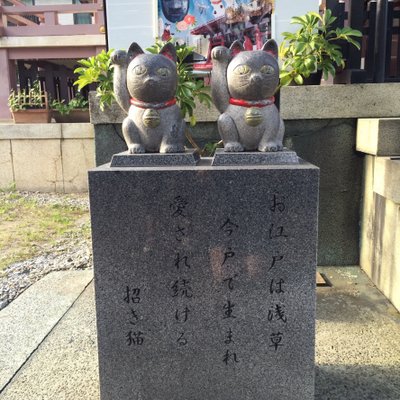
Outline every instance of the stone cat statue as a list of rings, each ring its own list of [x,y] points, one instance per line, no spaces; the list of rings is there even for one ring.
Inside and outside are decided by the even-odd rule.
[[[279,68],[277,60],[278,46],[274,40],[269,40],[264,45],[262,49],[257,51],[244,51],[243,46],[236,40],[229,49],[222,46],[215,47],[212,51],[213,66],[211,84],[213,102],[221,114],[218,119],[218,129],[224,144],[224,151],[229,152],[252,151],[257,150],[262,152],[281,151],[283,147],[282,142],[284,134],[284,124],[274,103],[274,93],[279,83]]]
[[[178,81],[176,66],[176,50],[172,43],[166,44],[157,55],[145,54],[137,43],[132,43],[128,52],[119,50],[112,53],[111,58],[114,68],[114,90],[116,99],[122,109],[129,113],[122,123],[122,131],[130,154],[149,152],[171,153],[184,152],[184,139],[185,123],[181,116],[180,109],[176,103],[175,95]]]

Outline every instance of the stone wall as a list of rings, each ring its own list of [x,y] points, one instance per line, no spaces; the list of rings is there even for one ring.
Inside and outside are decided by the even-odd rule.
[[[94,167],[94,130],[92,124],[60,124],[53,123],[49,124],[0,124],[0,188],[8,187],[14,182],[18,190],[40,191],[47,192],[78,192],[87,191],[87,170]]]
[[[393,304],[400,311],[400,119],[366,119],[359,120],[357,132],[357,149],[365,153],[364,168],[363,197],[361,220],[360,265],[374,283]]]

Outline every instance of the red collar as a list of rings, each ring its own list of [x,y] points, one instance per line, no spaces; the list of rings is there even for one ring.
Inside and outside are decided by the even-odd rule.
[[[275,97],[273,96],[265,100],[257,101],[249,101],[241,99],[229,98],[229,103],[233,105],[245,107],[256,107],[261,108],[272,105],[275,101]]]
[[[131,97],[130,102],[131,104],[137,107],[145,109],[163,109],[171,106],[176,104],[177,100],[174,98],[168,101],[160,103],[151,103],[143,102],[137,99]]]

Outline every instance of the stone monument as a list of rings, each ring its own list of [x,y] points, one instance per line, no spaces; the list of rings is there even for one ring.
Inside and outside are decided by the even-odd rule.
[[[294,152],[282,151],[283,124],[274,108],[261,111],[261,122],[257,123],[254,115],[247,116],[254,138],[249,137],[244,123],[237,120],[234,128],[235,118],[228,109],[219,120],[227,152],[220,152],[219,162],[203,159],[196,165],[177,166],[168,161],[160,167],[160,153],[155,163],[134,164],[124,159],[89,171],[89,184],[94,264],[101,400],[312,400],[314,396],[315,286],[319,169],[297,158]],[[126,122],[129,138],[132,122]],[[133,142],[132,153],[140,148]],[[246,118],[246,113],[238,114],[238,118]],[[267,123],[265,111],[272,122]],[[142,156],[131,154],[130,159]],[[231,124],[231,132],[224,124]],[[141,143],[150,143],[140,137]],[[272,130],[264,131],[267,124]]]
[[[89,173],[98,334],[101,400],[166,400],[258,400],[264,398],[275,400],[312,400],[314,391],[315,268],[316,264],[318,182],[318,169],[306,163],[288,165],[236,166],[213,167],[205,163],[200,166],[139,168],[102,166]]]

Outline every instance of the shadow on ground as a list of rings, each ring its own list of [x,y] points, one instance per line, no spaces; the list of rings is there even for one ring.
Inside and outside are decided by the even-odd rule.
[[[400,400],[400,369],[399,365],[395,367],[384,367],[373,365],[369,366],[361,365],[322,365],[316,367],[316,387],[315,400]]]

